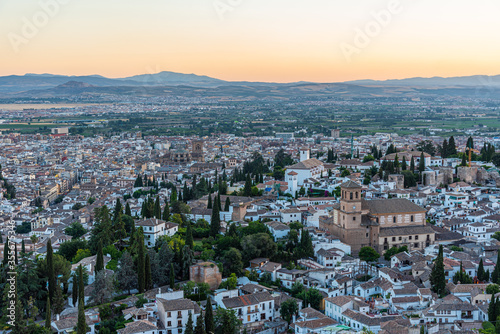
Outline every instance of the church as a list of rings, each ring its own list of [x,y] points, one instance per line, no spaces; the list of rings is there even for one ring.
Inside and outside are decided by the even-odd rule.
[[[341,184],[341,202],[335,206],[332,217],[323,222],[323,227],[339,238],[343,242],[350,245],[353,253],[358,253],[363,246],[371,246],[381,254],[392,247],[407,246],[409,251],[414,250],[421,250],[435,242],[435,232],[426,222],[426,210],[406,199],[383,199],[367,200],[362,197],[362,186],[355,182],[349,181]]]

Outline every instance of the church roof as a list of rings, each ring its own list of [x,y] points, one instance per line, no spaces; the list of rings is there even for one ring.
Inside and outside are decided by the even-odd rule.
[[[386,199],[362,200],[362,208],[369,210],[370,214],[379,214],[402,213],[421,212],[425,212],[426,210],[418,205],[406,199],[398,198],[393,199]]]
[[[361,188],[361,185],[351,180],[350,180],[346,182],[341,185],[341,188]]]

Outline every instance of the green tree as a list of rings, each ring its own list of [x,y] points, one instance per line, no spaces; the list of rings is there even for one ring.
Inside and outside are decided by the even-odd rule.
[[[413,155],[411,158],[410,165],[410,171],[413,172],[415,171],[415,163]]]
[[[367,262],[374,262],[379,260],[380,254],[375,251],[376,250],[371,247],[367,246],[360,248],[359,257],[360,259]]]
[[[196,325],[194,330],[194,334],[206,334],[204,326],[204,321],[203,314],[201,311],[197,318]]]
[[[162,218],[164,221],[168,221],[170,217],[169,204],[167,203],[164,207],[163,211]]]
[[[88,329],[88,327],[86,323],[86,320],[84,310],[84,306],[82,302],[80,302],[78,306],[78,317],[76,329],[77,334],[86,334]]]
[[[205,331],[207,334],[211,333],[215,333],[215,326],[213,314],[211,299],[212,298],[208,297],[206,305],[205,318]]]
[[[477,277],[479,281],[484,281],[485,272],[484,267],[483,261],[481,257],[479,264],[477,272]]]
[[[169,277],[169,284],[171,289],[174,289],[175,287],[175,274],[174,265],[172,262],[170,266]]]
[[[194,249],[194,242],[193,238],[191,222],[188,221],[187,224],[186,233],[185,244],[192,249]]]
[[[55,314],[60,314],[64,309],[65,300],[63,294],[61,286],[58,284],[57,283],[55,290],[53,305],[53,309]]]
[[[131,209],[129,204],[127,201],[125,208],[125,215],[130,216],[132,216]]]
[[[437,258],[435,259],[430,278],[431,284],[431,290],[441,296],[445,296],[446,281],[444,269],[443,256],[443,247],[441,244],[439,247],[439,252]]]
[[[45,328],[47,328],[51,329],[51,311],[50,298],[47,298],[46,313],[45,324]]]
[[[78,303],[84,306],[85,302],[84,291],[84,283],[83,272],[84,270],[82,265],[79,265],[78,270],[78,295],[79,293],[78,299]]]
[[[215,334],[237,334],[240,332],[241,322],[236,315],[236,310],[219,308],[218,307],[215,319]],[[207,330],[208,334],[211,332]]]
[[[231,273],[235,273],[236,275],[240,275],[243,269],[242,256],[239,250],[231,246],[224,254],[222,258],[223,270],[224,277]]]
[[[147,253],[145,259],[145,290],[148,290],[152,288],[152,284],[151,269],[150,257],[149,253]]]
[[[498,252],[497,255],[497,261],[493,271],[491,275],[491,280],[493,283],[500,284],[500,252]]]
[[[488,308],[488,321],[493,322],[495,321],[496,317],[496,305],[495,296],[492,294],[490,302]]]
[[[280,314],[284,321],[285,320],[290,326],[290,324],[294,314],[295,316],[298,312],[298,305],[296,300],[291,298],[282,303],[280,307]]]
[[[229,196],[227,196],[225,201],[224,212],[228,212],[230,209],[230,200]]]
[[[190,311],[188,314],[188,320],[186,324],[185,330],[184,331],[185,334],[194,334],[193,324],[192,315]]]
[[[215,238],[220,232],[220,221],[219,204],[216,196],[215,198],[215,202],[212,209],[212,213],[210,225],[210,235]]]
[[[104,269],[104,262],[102,245],[102,241],[99,241],[98,244],[96,259],[95,271],[98,272]]]
[[[139,227],[138,232],[138,237],[137,242],[138,246],[137,261],[138,285],[139,294],[140,293],[144,293],[146,281],[145,283],[145,255],[144,236],[142,232],[142,227]]]
[[[54,270],[53,250],[52,247],[51,239],[49,238],[47,245],[47,252],[46,258],[47,270],[48,288],[49,294],[49,298],[52,302],[54,296],[56,283],[56,278]]]
[[[129,252],[125,251],[119,261],[119,267],[117,271],[117,278],[120,289],[127,290],[129,295],[131,290],[137,287],[138,282],[137,275],[134,270],[133,265],[134,267],[133,259]]]

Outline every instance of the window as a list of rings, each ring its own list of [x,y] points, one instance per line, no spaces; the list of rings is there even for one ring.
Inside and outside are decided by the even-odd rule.
[[[392,241],[395,242],[396,241],[396,237],[392,237]]]
[[[182,324],[182,320],[178,320],[178,327],[182,327],[183,325]],[[181,332],[179,329],[179,334]]]
[[[396,223],[396,218],[397,217],[393,216],[393,223]]]
[[[266,303],[262,304],[262,309],[265,310],[265,306],[266,308],[265,304]]]
[[[409,236],[409,240],[412,240],[412,236]]]
[[[388,241],[388,239],[386,238],[384,238],[384,243],[387,243]]]
[[[399,238],[399,241],[403,240],[402,239],[401,235]]]
[[[414,243],[414,247],[417,248],[419,247],[419,244],[418,243]]]
[[[167,317],[171,317],[171,312],[167,312]]]
[[[414,222],[414,217],[412,214],[410,218],[411,222]]]
[[[356,217],[354,216],[352,220],[355,221],[356,221]]]
[[[350,200],[353,200],[353,194],[351,191],[350,196]]]
[[[180,311],[178,311],[177,316],[178,318],[182,318],[182,312]]]
[[[167,323],[167,327],[171,327],[172,326],[171,321],[168,321]]]
[[[358,199],[358,192],[356,192],[356,199]]]
[[[366,232],[366,238],[370,237],[369,236],[368,232],[367,234]]]
[[[249,314],[247,317],[247,321],[250,322],[251,320],[251,318]]]
[[[415,240],[418,240],[418,235],[416,235],[415,238]]]

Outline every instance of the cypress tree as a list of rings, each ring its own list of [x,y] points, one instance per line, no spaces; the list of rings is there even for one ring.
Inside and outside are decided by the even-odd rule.
[[[500,333],[500,317],[499,315],[496,319],[495,329],[495,333]]]
[[[484,281],[487,282],[490,280],[490,274],[489,269],[485,271],[484,277]]]
[[[212,213],[210,227],[210,235],[215,238],[219,233],[220,231],[220,221],[219,204],[216,196],[215,198],[215,202],[212,209]]]
[[[461,165],[459,165],[463,167],[467,166],[466,154],[463,154],[462,157]]]
[[[419,167],[418,168],[420,173],[423,173],[421,172],[425,171],[425,159],[424,152],[421,152],[419,164]]]
[[[73,275],[72,282],[73,280],[72,294],[72,298],[73,306],[77,306],[76,305],[78,298],[78,276],[76,272]]]
[[[432,287],[431,290],[441,296],[445,295],[446,282],[444,270],[443,255],[443,246],[440,244],[438,256],[434,262],[434,265],[432,269],[430,279]]]
[[[407,170],[407,165],[406,158],[404,155],[403,158],[401,166],[401,170],[403,171]]]
[[[228,212],[230,209],[230,199],[228,195],[226,198],[224,209],[225,212]]]
[[[47,297],[46,314],[45,324],[45,328],[51,329],[51,311],[50,298]]]
[[[157,196],[155,203],[155,218],[160,219],[162,218],[161,213],[161,208],[159,198],[159,196]]]
[[[479,281],[484,281],[484,278],[485,274],[483,262],[482,258],[481,257],[479,264],[477,273],[477,277]]]
[[[208,199],[207,209],[212,209],[213,205],[212,204],[212,198],[211,194],[209,194]]]
[[[186,245],[192,249],[194,248],[194,243],[193,239],[191,222],[188,221],[187,223],[186,234],[185,245]]]
[[[204,327],[204,323],[203,314],[201,311],[200,314],[199,314],[196,322],[196,326],[194,332],[194,334],[206,334]]]
[[[171,263],[169,277],[170,287],[173,291],[175,287],[175,272],[173,263]]]
[[[164,207],[163,211],[162,218],[164,221],[168,221],[170,217],[169,206],[168,202]]]
[[[452,135],[449,139],[448,144],[448,156],[455,155],[457,154],[457,151],[455,141],[453,136]]]
[[[81,264],[78,269],[78,303],[83,305],[85,304],[84,289],[83,270],[83,268]]]
[[[497,261],[493,271],[491,275],[491,281],[494,283],[498,284],[500,276],[500,252],[498,252],[497,257]]]
[[[493,318],[498,320],[498,318],[500,314],[500,300],[498,296],[495,301],[495,318]]]
[[[115,208],[113,214],[114,214],[113,218],[113,222],[116,222],[117,219],[119,214],[123,214],[123,208],[120,200],[119,197],[116,201]]]
[[[152,281],[151,270],[150,257],[149,253],[146,254],[145,263],[145,286],[146,290],[148,290],[152,288]]]
[[[77,330],[77,334],[86,334],[87,330],[86,320],[85,318],[84,307],[83,303],[80,302],[78,306],[78,311]]]
[[[132,216],[131,211],[131,209],[129,204],[127,201],[125,209],[125,215]]]
[[[192,315],[190,311],[188,314],[188,320],[186,324],[186,327],[184,333],[187,334],[194,334],[193,325]]]
[[[218,192],[217,196],[217,200],[218,208],[219,212],[222,211],[221,200],[220,196],[220,192]]]
[[[142,230],[141,226],[138,230],[139,231],[138,236],[137,242],[138,244],[138,254],[137,263],[138,279],[139,293],[143,293],[144,292],[146,283],[145,278],[145,256],[144,243],[142,231]]]
[[[0,232],[0,243],[3,243],[3,236]]]
[[[495,297],[493,293],[488,307],[488,321],[493,322],[496,318],[496,306]]]
[[[410,164],[410,171],[414,172],[415,170],[415,164],[414,157],[412,156]]]
[[[447,158],[449,153],[448,143],[446,139],[444,139],[443,142],[441,150],[441,157],[443,158]]]
[[[26,254],[25,243],[24,239],[23,238],[21,248],[21,252],[22,254]]]
[[[205,332],[208,333],[214,333],[215,331],[215,327],[214,323],[212,306],[211,299],[212,298],[208,297],[206,306],[205,317]]]
[[[51,241],[49,238],[47,245],[47,263],[48,283],[49,297],[52,302],[54,300],[53,299],[55,292],[56,281],[53,262],[53,251]]]
[[[96,262],[95,269],[96,273],[104,269],[104,261],[103,256],[102,241],[100,240],[99,239],[97,253],[96,258]]]

